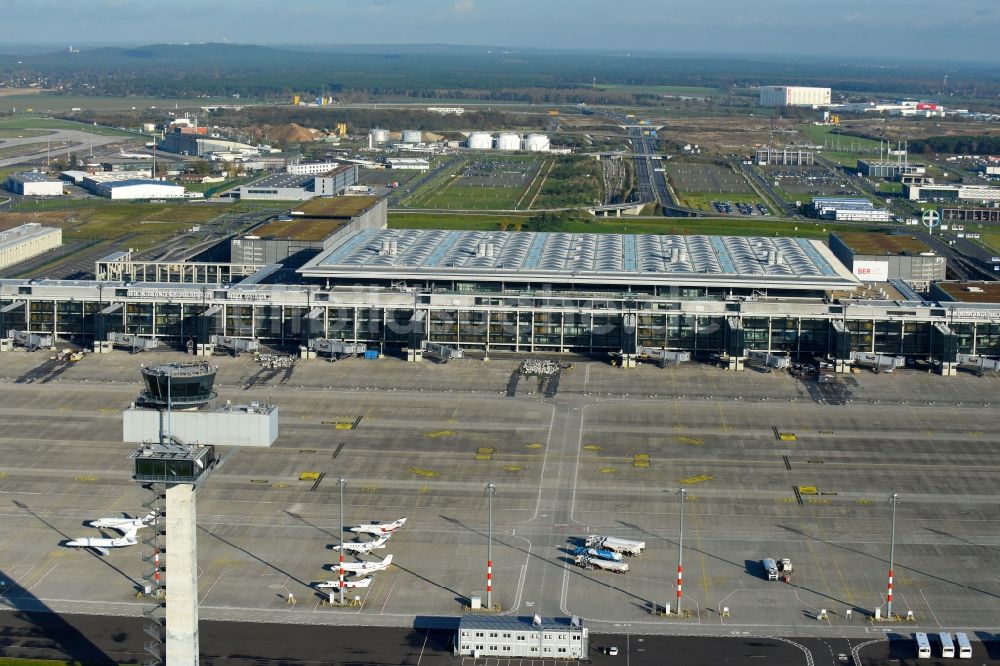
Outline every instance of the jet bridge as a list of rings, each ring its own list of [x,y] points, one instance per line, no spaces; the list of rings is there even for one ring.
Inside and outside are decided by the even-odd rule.
[[[133,354],[154,349],[159,346],[159,341],[154,338],[141,336],[133,334],[112,332],[108,334],[108,340],[113,346],[129,350]]]
[[[460,348],[433,342],[425,341],[422,348],[423,354],[428,354],[439,357],[442,363],[446,363],[448,360],[464,358],[464,351]]]
[[[53,347],[53,336],[46,334],[40,334],[10,329],[7,334],[7,338],[11,340],[13,345],[23,347],[30,352],[43,348],[48,349]]]
[[[224,352],[236,357],[240,356],[243,352],[255,352],[259,351],[260,347],[259,341],[253,339],[237,338],[228,336],[212,335],[209,339],[209,343],[213,348],[213,352]]]
[[[769,373],[771,370],[790,369],[792,361],[790,357],[776,354],[765,351],[748,351],[747,358],[755,364],[764,367]]]
[[[996,373],[1000,372],[1000,359],[996,358],[969,354],[957,354],[957,362],[959,367],[967,369],[973,372],[978,376],[984,376],[987,372]]]
[[[641,359],[645,359],[652,360],[658,363],[661,368],[665,368],[668,364],[673,365],[678,365],[691,360],[691,353],[688,351],[679,351],[662,348],[640,346],[636,348],[637,356]]]
[[[896,368],[905,366],[905,357],[894,356],[878,353],[874,353],[852,352],[851,359],[854,364],[869,367],[876,373],[892,373]]]
[[[342,358],[350,356],[362,356],[367,350],[367,345],[362,343],[352,343],[339,340],[335,340],[322,338],[315,338],[308,341],[307,350],[314,354],[321,354],[328,355],[330,361],[334,362]]]

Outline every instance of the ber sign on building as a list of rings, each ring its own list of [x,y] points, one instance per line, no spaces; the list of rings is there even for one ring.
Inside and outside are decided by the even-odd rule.
[[[866,282],[884,282],[888,280],[888,262],[880,261],[855,261],[853,265],[853,274],[859,279]]]

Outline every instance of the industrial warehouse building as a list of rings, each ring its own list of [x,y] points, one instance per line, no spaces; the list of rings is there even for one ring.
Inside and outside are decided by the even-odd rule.
[[[28,223],[0,233],[0,269],[34,257],[62,244],[62,232],[61,228],[44,227],[38,223]]]
[[[960,201],[983,202],[1000,202],[1000,187],[984,185],[957,185],[928,183],[910,184],[903,183],[904,196],[910,200],[919,201]]]
[[[926,167],[922,165],[888,161],[866,160],[860,158],[857,162],[857,169],[859,174],[871,178],[880,178],[884,179],[897,180],[903,176],[922,176],[926,175]]]
[[[22,172],[9,175],[6,181],[6,188],[15,194],[23,196],[59,196],[63,194],[63,186],[61,181],[37,172]]]
[[[389,158],[385,161],[388,168],[395,170],[404,170],[427,171],[431,168],[428,160],[421,158]]]
[[[489,615],[467,614],[460,619],[454,646],[455,656],[515,658],[533,658],[552,663],[558,663],[551,660],[588,660],[589,631],[583,626],[583,620],[575,616],[571,618],[513,617]]]
[[[342,196],[330,198],[316,198],[306,202],[295,210],[288,219],[269,221],[255,228],[250,234],[231,240],[231,262],[241,264],[255,264],[259,265],[284,263],[288,266],[297,268],[334,242],[331,238],[346,228],[350,230],[385,228],[387,220],[387,200],[366,196]]]
[[[247,144],[235,141],[192,133],[183,133],[176,131],[165,135],[158,145],[158,149],[171,153],[196,157],[205,157],[212,153],[238,153],[248,155],[256,155],[260,152],[257,147]]]
[[[0,330],[15,329],[73,339],[85,344],[117,332],[150,336],[179,347],[207,343],[211,334],[258,340],[262,345],[294,350],[316,338],[364,343],[396,354],[434,342],[474,352],[559,353],[634,355],[640,346],[685,351],[700,360],[719,359],[735,370],[750,351],[769,351],[809,360],[817,357],[843,361],[854,352],[890,354],[953,363],[955,353],[1000,356],[1000,303],[924,300],[914,293],[909,301],[876,300],[852,296],[863,284],[852,272],[856,260],[890,262],[890,255],[862,247],[853,249],[848,268],[820,241],[789,238],[593,234],[362,229],[346,224],[325,239],[323,250],[291,275],[275,281],[274,265],[197,264],[189,271],[168,271],[170,281],[162,281],[164,264],[118,257],[113,270],[96,270],[105,279],[88,281],[0,280]],[[911,260],[911,277],[919,272]]]
[[[804,106],[825,106],[831,104],[831,88],[789,86],[761,86],[760,91],[759,104],[763,107]]]
[[[183,186],[159,180],[129,178],[122,180],[117,179],[97,181],[91,189],[95,194],[116,200],[180,199],[189,197]],[[90,178],[84,180],[85,185]]]
[[[285,201],[302,201],[321,196],[334,196],[342,194],[351,186],[357,183],[359,167],[355,164],[344,164],[334,167],[321,175],[286,173],[274,174],[254,182],[234,189],[231,195],[243,199]]]
[[[878,208],[868,199],[861,197],[815,197],[809,207],[812,214],[817,218],[836,221],[859,222],[891,222],[893,218],[892,214],[887,210]]]
[[[946,279],[946,260],[932,251],[922,240],[906,235],[884,234],[874,234],[859,232],[834,232],[829,237],[830,249],[845,265],[851,267],[852,273],[861,280],[868,282],[884,282],[895,279],[901,279],[925,288],[933,281]]]
[[[792,147],[774,148],[763,146],[756,149],[754,160],[755,164],[760,165],[795,166],[811,166],[815,164],[815,157],[813,152]]]

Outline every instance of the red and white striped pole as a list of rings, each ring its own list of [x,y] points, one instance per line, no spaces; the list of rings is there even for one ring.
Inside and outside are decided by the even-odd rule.
[[[496,490],[495,486],[490,481],[485,488],[485,493],[488,497],[489,511],[488,516],[488,543],[487,566],[487,579],[486,583],[487,589],[487,608],[492,609],[492,537],[493,521],[492,510],[493,496]]]
[[[686,489],[682,488],[678,490],[678,495],[680,499],[680,515],[679,526],[678,549],[677,583],[676,600],[676,611],[679,616],[681,612],[682,597],[683,561],[683,535],[684,513],[684,508],[686,496]]]
[[[898,499],[898,493],[892,493],[889,498],[892,505],[891,537],[890,542],[889,569],[889,576],[887,594],[887,619],[892,619],[892,597],[894,558],[895,526],[896,506]]]
[[[345,583],[344,557],[342,549],[339,558],[339,588],[341,591],[341,603],[343,603],[342,595]]]

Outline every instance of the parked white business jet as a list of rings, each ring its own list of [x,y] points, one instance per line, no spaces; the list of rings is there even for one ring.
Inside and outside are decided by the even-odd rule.
[[[97,528],[110,528],[125,531],[132,527],[140,528],[149,525],[157,516],[156,512],[151,512],[145,516],[137,518],[103,518],[88,522],[87,525]]]
[[[359,574],[372,573],[386,569],[392,564],[393,555],[389,554],[380,562],[373,562],[369,561],[359,562],[346,562],[342,565],[345,571],[354,574]],[[335,572],[339,570],[340,564],[335,563],[330,565],[331,570]]]
[[[374,580],[371,576],[359,579],[349,579],[344,581],[344,589],[361,588],[367,588]],[[335,580],[318,584],[317,587],[321,589],[339,589],[340,585],[339,581]]]
[[[343,551],[346,553],[351,552],[361,554],[368,553],[375,549],[381,549],[385,548],[385,544],[389,541],[388,535],[383,535],[374,540],[365,542],[349,542],[343,544]],[[338,545],[333,547],[334,550],[339,550],[342,548]]]
[[[139,527],[133,527],[123,531],[123,536],[114,538],[108,538],[104,537],[96,538],[82,538],[73,540],[66,542],[66,546],[71,547],[90,548],[105,556],[109,554],[111,548],[131,546],[137,544],[136,534]]]
[[[380,522],[365,524],[350,528],[350,531],[358,533],[368,533],[376,535],[385,534],[391,534],[405,525],[407,519],[405,517],[391,522],[384,523]]]

